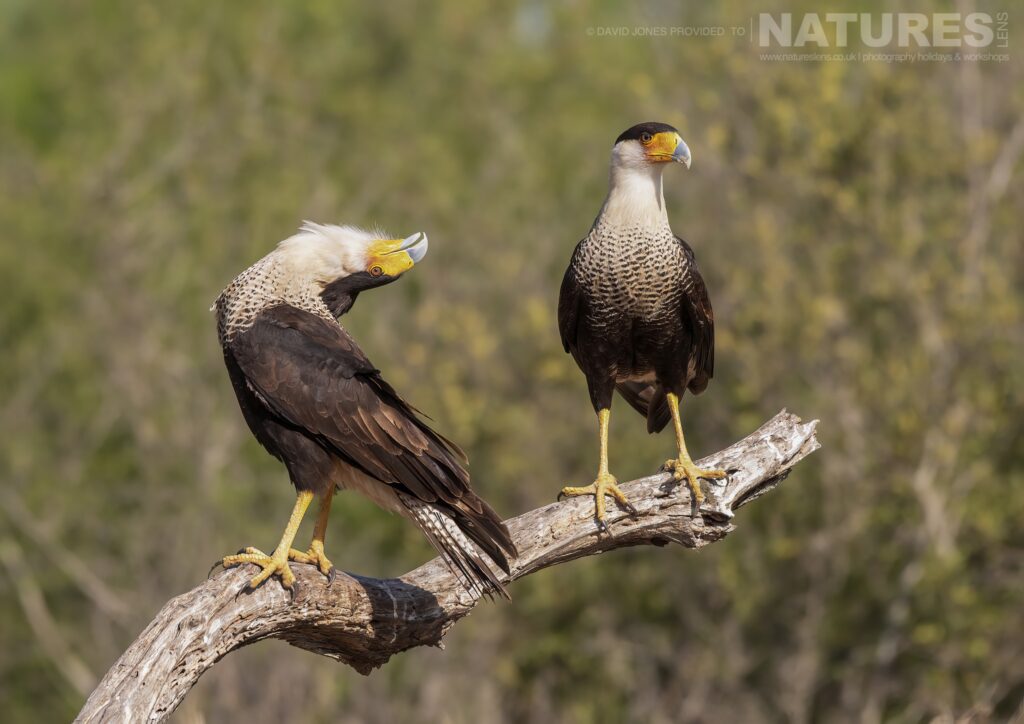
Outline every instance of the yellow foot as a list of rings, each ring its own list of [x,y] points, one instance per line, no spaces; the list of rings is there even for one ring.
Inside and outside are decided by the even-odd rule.
[[[280,577],[282,586],[291,592],[295,583],[295,577],[288,565],[288,554],[275,554],[269,556],[258,549],[251,547],[247,547],[235,555],[227,556],[222,559],[221,564],[226,568],[244,564],[253,564],[261,567],[262,571],[250,580],[246,588],[251,590],[256,588],[272,576],[276,575]]]
[[[663,466],[665,470],[674,472],[675,481],[681,481],[685,478],[698,506],[702,503],[705,497],[699,483],[699,478],[712,479],[721,479],[727,477],[727,471],[718,469],[700,469],[688,458],[669,459]]]
[[[317,566],[321,573],[327,577],[329,585],[335,580],[337,572],[331,561],[326,556],[323,548],[323,544],[318,540],[314,540],[311,545],[308,551],[302,552],[295,549],[289,549],[288,558],[296,562],[313,565]]]
[[[597,479],[590,485],[582,487],[564,487],[557,498],[585,495],[594,495],[596,508],[595,515],[598,527],[602,532],[608,530],[604,521],[605,515],[605,495],[610,495],[626,510],[632,515],[636,515],[637,511],[618,487],[616,478],[608,473],[598,474]]]

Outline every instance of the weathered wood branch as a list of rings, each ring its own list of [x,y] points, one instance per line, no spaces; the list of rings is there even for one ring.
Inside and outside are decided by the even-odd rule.
[[[440,559],[436,559],[395,580],[339,575],[331,587],[312,566],[293,564],[299,587],[295,600],[275,582],[263,586],[251,594],[235,596],[253,572],[247,567],[223,571],[191,591],[172,599],[107,673],[75,720],[82,722],[163,720],[174,710],[206,670],[231,651],[265,638],[280,638],[293,645],[346,663],[365,675],[399,652],[421,645],[437,645],[452,626],[479,602],[467,593]],[[710,494],[699,512],[694,510],[687,487],[674,484],[669,473],[659,473],[621,486],[638,510],[635,518],[609,503],[608,533],[599,533],[593,519],[593,498],[585,497],[548,505],[506,521],[521,555],[513,564],[512,580],[563,562],[627,546],[673,542],[696,549],[720,539],[733,530],[733,511],[777,485],[799,461],[819,447],[815,434],[816,421],[805,423],[784,410],[743,440],[698,462],[703,467],[725,468],[731,473],[723,485],[705,484]]]

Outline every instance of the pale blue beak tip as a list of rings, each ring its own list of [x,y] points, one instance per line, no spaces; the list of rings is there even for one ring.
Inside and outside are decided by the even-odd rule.
[[[419,263],[425,256],[428,250],[429,244],[427,234],[418,232],[405,239],[401,248],[407,252],[414,263]]]
[[[690,151],[685,142],[680,139],[676,147],[672,157],[674,161],[684,164],[689,170],[691,163],[691,156]]]

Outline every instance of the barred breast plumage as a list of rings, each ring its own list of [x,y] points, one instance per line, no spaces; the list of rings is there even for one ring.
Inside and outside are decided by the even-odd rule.
[[[617,381],[650,377],[654,372],[654,359],[659,351],[678,349],[680,342],[679,310],[688,267],[686,256],[680,243],[667,225],[654,229],[638,225],[624,228],[600,223],[580,242],[570,264],[570,271],[586,298],[586,304],[580,319],[581,333],[588,339],[603,337],[605,342],[614,344],[620,352],[614,360],[605,358],[605,363],[614,362],[613,375]]]
[[[613,191],[588,235],[577,245],[563,280],[559,302],[559,325],[563,343],[586,376],[592,402],[597,410],[610,406],[612,392],[617,389],[631,406],[647,416],[650,431],[661,430],[670,419],[665,397],[669,392],[679,397],[687,390],[695,394],[704,390],[713,372],[713,315],[704,284],[689,246],[672,232],[659,195],[637,214],[637,204],[617,204]]]

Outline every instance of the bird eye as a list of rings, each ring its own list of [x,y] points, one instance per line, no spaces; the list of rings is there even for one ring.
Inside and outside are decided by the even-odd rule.
[[[653,140],[653,136],[647,132],[643,132],[640,137],[641,142],[645,145],[649,144]]]
[[[374,277],[380,277],[383,273],[383,268],[379,265],[373,265],[369,270],[370,275]]]

